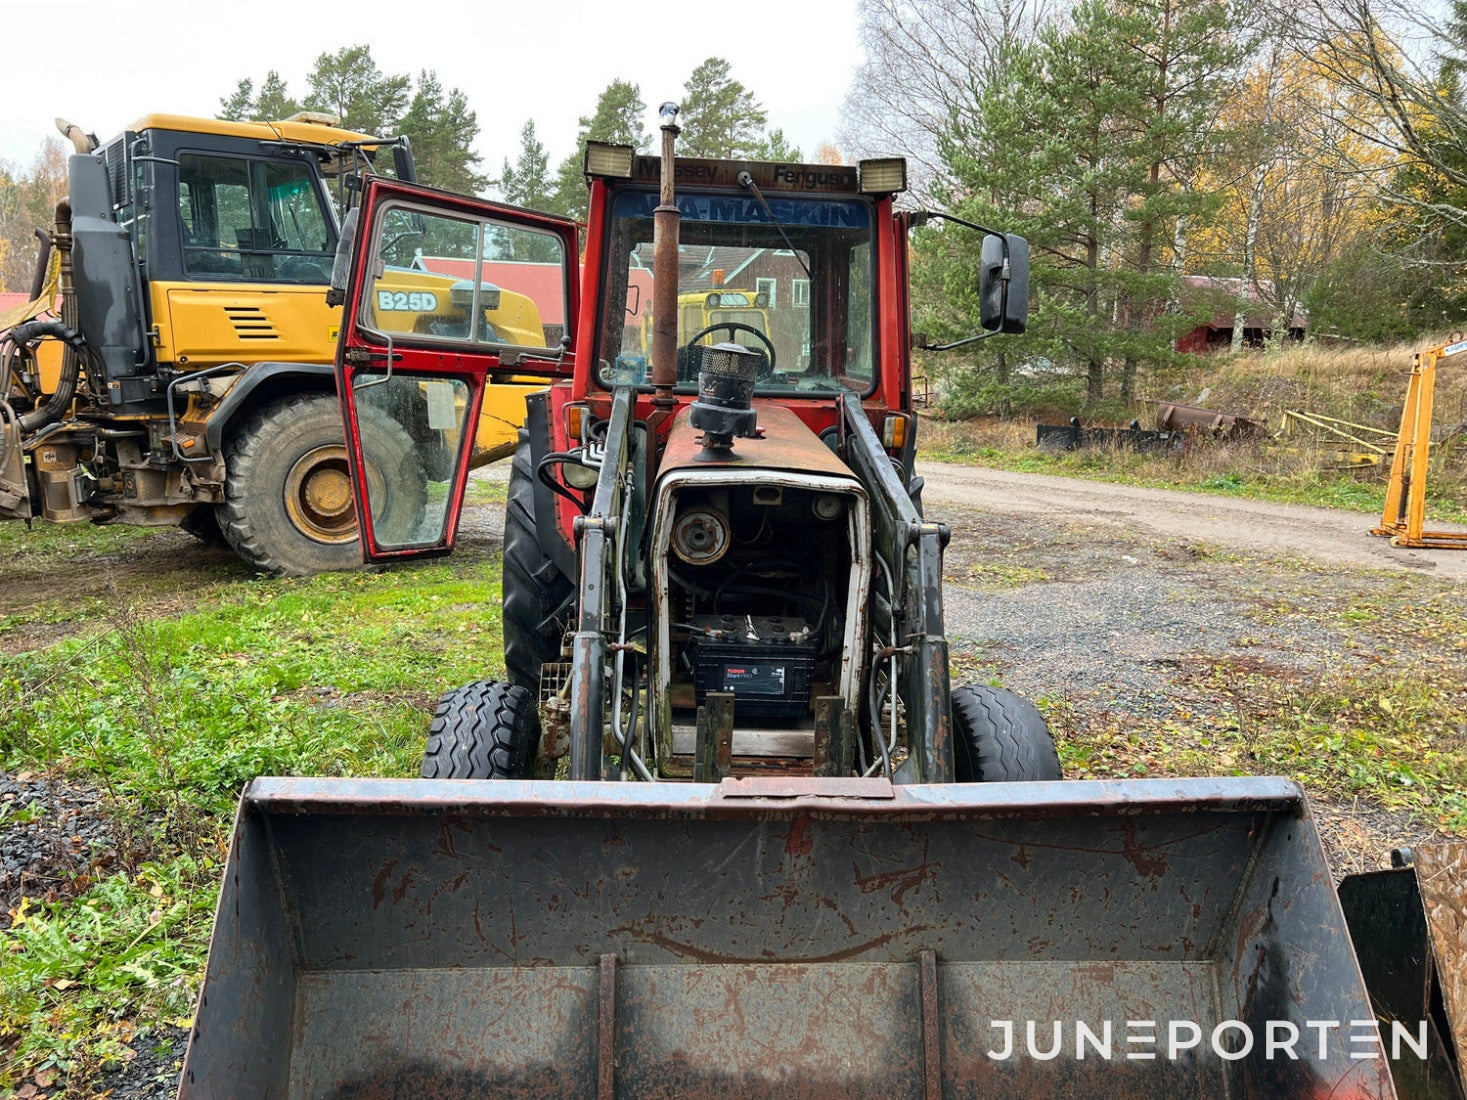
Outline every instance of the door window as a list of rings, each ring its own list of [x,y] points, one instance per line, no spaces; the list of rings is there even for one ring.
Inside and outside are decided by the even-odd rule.
[[[355,376],[353,394],[375,542],[383,550],[434,544],[444,537],[448,523],[455,468],[458,462],[471,408],[469,385],[461,379],[366,371]]]
[[[514,347],[557,348],[565,331],[566,296],[564,254],[561,238],[547,232],[465,216],[419,210],[407,205],[390,207],[381,218],[374,245],[375,262],[368,293],[363,296],[361,322],[367,329],[390,336]]]

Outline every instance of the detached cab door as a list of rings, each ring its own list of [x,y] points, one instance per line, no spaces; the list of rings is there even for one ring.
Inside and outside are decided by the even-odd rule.
[[[577,231],[571,220],[373,177],[365,187],[353,247],[335,370],[364,560],[371,562],[443,553],[452,548],[466,487],[471,452],[486,385],[502,380],[550,382],[573,372],[574,321],[577,315]]]

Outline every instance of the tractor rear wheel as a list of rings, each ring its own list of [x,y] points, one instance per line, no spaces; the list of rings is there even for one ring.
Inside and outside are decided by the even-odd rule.
[[[1045,721],[1032,703],[1009,691],[992,687],[963,686],[952,692],[952,705],[956,775],[959,782],[1059,780],[1062,775],[1053,739]]]
[[[303,576],[325,571],[356,569],[362,564],[358,527],[338,402],[333,395],[295,396],[254,411],[234,432],[226,448],[227,479],[220,519],[224,535],[233,551],[255,568],[280,575]],[[360,423],[373,501],[383,502],[373,515],[380,528],[409,529],[426,504],[427,483],[411,437],[395,422],[364,409]]]
[[[540,731],[535,695],[521,686],[483,680],[446,693],[440,700],[429,731],[421,768],[422,778],[483,779],[527,777],[538,745]]]
[[[503,637],[505,662],[511,682],[538,696],[541,665],[561,660],[561,642],[574,610],[575,586],[541,548],[536,532],[534,478],[527,432],[522,430],[511,468],[505,513],[502,588]]]

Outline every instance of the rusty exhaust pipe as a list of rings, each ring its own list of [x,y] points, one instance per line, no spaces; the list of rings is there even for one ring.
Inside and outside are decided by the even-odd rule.
[[[674,145],[680,130],[675,121],[679,109],[677,103],[665,102],[658,111],[662,120],[661,184],[660,203],[654,212],[653,307],[654,311],[652,381],[655,390],[653,404],[666,410],[675,404],[672,392],[676,379],[679,231],[680,214],[675,204],[674,173]]]
[[[76,153],[83,155],[90,155],[98,146],[98,142],[95,136],[85,131],[80,127],[63,118],[57,117],[54,122],[60,133],[73,144]]]

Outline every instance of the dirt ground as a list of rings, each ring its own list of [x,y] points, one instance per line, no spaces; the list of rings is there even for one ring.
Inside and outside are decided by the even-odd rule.
[[[1224,661],[1308,673],[1343,658],[1340,615],[1363,601],[1416,601],[1444,593],[1467,602],[1467,553],[1398,550],[1366,533],[1372,518],[1363,514],[1286,506],[927,462],[926,513],[953,530],[945,561],[945,609],[955,682],[995,680],[1046,705],[1060,735],[1124,722],[1150,740],[1164,737],[1174,715],[1225,711],[1232,703],[1227,684],[1209,686],[1195,673]],[[36,609],[88,600],[123,601],[144,616],[177,614],[227,586],[254,583],[251,572],[222,550],[203,545],[181,531],[159,531],[102,552],[79,549],[61,575],[23,550],[0,564],[0,657],[53,643],[79,627],[65,615],[35,614]],[[1438,835],[1418,816],[1363,800],[1342,801],[1311,790],[1311,803],[1335,876],[1387,865],[1392,847],[1427,842]],[[8,829],[0,863],[0,903],[87,870],[77,862],[90,844],[60,851],[43,829]],[[0,799],[17,804],[37,802],[79,839],[97,830],[107,851],[122,846],[91,788],[0,773]],[[184,1037],[180,1029],[160,1026],[135,1060],[103,1085],[113,1097],[164,1095],[172,1088]],[[456,556],[490,559],[500,553],[503,505],[483,502],[465,510]],[[492,466],[475,477],[503,481],[508,470]]]
[[[1154,732],[1176,713],[1207,714],[1237,705],[1227,687],[1203,689],[1195,672],[1223,659],[1248,667],[1309,674],[1350,659],[1351,642],[1338,627],[1364,601],[1394,609],[1442,590],[1467,604],[1467,552],[1398,549],[1367,531],[1378,518],[1350,511],[1303,507],[937,463],[924,463],[926,514],[951,525],[953,535],[946,559],[946,623],[955,663],[954,681],[995,676],[1025,696],[1062,701],[1076,726],[1124,718]],[[1440,835],[1408,814],[1358,799],[1342,802],[1311,791],[1311,802],[1335,875],[1388,866],[1391,848],[1438,840]]]

